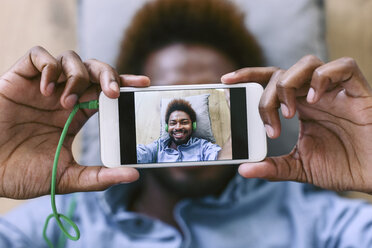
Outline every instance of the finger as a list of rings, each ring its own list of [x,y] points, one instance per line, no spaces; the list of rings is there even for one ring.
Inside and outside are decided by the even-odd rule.
[[[112,168],[108,168],[100,166],[85,166],[75,165],[68,168],[61,179],[58,185],[58,193],[62,194],[67,193],[83,191],[94,191],[103,190],[113,185],[123,183],[129,183],[134,181],[139,178],[139,174],[137,170],[133,168],[125,167]]]
[[[276,91],[276,85],[281,76],[285,72],[281,70],[277,70],[273,75],[270,81],[266,87],[260,100],[259,107],[261,118],[263,120],[268,137],[272,138],[276,138],[280,136],[281,127],[279,115],[278,110],[280,106],[278,97]]]
[[[105,63],[98,61],[94,59],[91,59],[84,62],[84,63],[87,69],[91,82],[95,83],[100,84],[101,87],[106,96],[110,98],[115,98],[119,97],[119,88],[121,80],[116,70],[109,65]]]
[[[121,82],[121,86],[128,87],[130,86],[135,87],[146,87],[150,85],[150,80],[148,77],[140,75],[120,75]]]
[[[355,97],[368,94],[370,88],[367,82],[354,59],[346,57],[333,61],[319,67],[314,71],[310,85],[311,86],[308,93],[307,98],[308,103],[314,103],[318,102],[321,97],[326,91],[331,89],[335,87],[339,84],[343,84],[343,86],[346,90],[348,94]],[[352,78],[356,79],[357,83],[349,84]]]
[[[78,55],[73,51],[67,51],[58,57],[58,61],[59,60],[62,67],[63,73],[66,78],[66,84],[60,99],[61,105],[65,108],[71,108],[77,103],[78,99],[90,85],[89,75],[83,63]]]
[[[288,180],[302,182],[308,182],[306,175],[302,168],[300,161],[295,159],[290,155],[268,158],[263,161],[256,163],[246,163],[240,165],[238,171],[240,175],[246,178],[257,178],[266,179],[272,181],[286,181]]]
[[[46,96],[50,96],[53,92],[58,78],[62,70],[60,65],[56,59],[42,47],[37,46],[32,48],[19,60],[16,63],[10,70],[11,72],[15,73],[20,76],[26,78],[33,78],[41,74],[40,85],[40,90],[42,94]]]
[[[281,104],[281,109],[282,113],[285,118],[291,118],[295,115],[296,109],[295,102],[296,94],[300,88],[309,86],[314,70],[324,63],[316,57],[312,55],[308,55],[301,59],[284,73],[277,85],[277,92],[279,100]],[[307,92],[307,88],[305,92]]]
[[[276,67],[248,67],[250,68],[245,68],[226,74],[221,77],[221,82],[226,84],[230,84],[246,82],[256,82],[262,84],[262,85],[266,85],[269,81],[274,72],[278,70],[278,68]]]

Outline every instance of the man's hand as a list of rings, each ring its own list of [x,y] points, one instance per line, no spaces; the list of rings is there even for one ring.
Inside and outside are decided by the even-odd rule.
[[[63,54],[56,59],[41,47],[34,47],[0,78],[0,196],[4,197],[21,199],[35,197],[49,193],[52,167],[54,156],[61,132],[74,104],[80,102],[97,99],[101,88],[108,97],[115,98],[119,96],[119,85],[144,86],[149,84],[149,79],[143,76],[119,75],[108,65],[94,60],[90,60],[83,63],[77,54],[71,51]],[[87,167],[78,165],[72,156],[71,145],[74,137],[82,126],[95,111],[91,110],[80,110],[76,115],[70,127],[61,152],[57,175],[57,193],[66,193],[78,191],[102,190],[114,184],[135,181],[138,177],[138,172],[131,168],[120,168],[110,169],[99,166]]]
[[[311,56],[306,56],[288,70],[282,71],[275,68],[246,68],[224,76],[221,80],[226,83],[234,83],[246,81],[255,81],[267,85],[260,102],[260,113],[266,128],[267,134],[270,138],[278,138],[281,128],[278,113],[279,106],[285,118],[292,118],[297,110],[299,120],[300,130],[297,143],[290,154],[282,156],[268,158],[261,162],[241,165],[239,171],[242,176],[249,178],[257,177],[272,180],[291,180],[311,183],[321,187],[336,190],[355,190],[372,193],[372,92],[366,80],[353,59],[349,58],[342,58],[324,65],[318,58]]]

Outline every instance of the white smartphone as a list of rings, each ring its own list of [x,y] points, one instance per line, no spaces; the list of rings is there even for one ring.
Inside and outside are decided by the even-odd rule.
[[[266,157],[267,150],[265,129],[259,114],[258,106],[263,90],[262,86],[256,83],[246,83],[233,85],[215,84],[164,86],[152,86],[144,88],[125,87],[120,89],[120,97],[112,100],[101,93],[99,99],[99,115],[101,158],[104,165],[108,167],[127,166],[142,168],[178,166],[190,166],[236,164],[260,161]]]

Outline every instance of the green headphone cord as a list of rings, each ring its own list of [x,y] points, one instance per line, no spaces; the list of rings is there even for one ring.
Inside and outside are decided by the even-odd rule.
[[[80,239],[80,233],[79,229],[75,223],[68,217],[62,214],[58,213],[55,202],[56,177],[57,173],[57,169],[59,157],[63,143],[69,127],[71,123],[73,118],[79,109],[98,109],[98,100],[94,100],[92,101],[80,103],[75,105],[66,122],[61,135],[56,151],[54,159],[53,166],[51,184],[51,205],[53,213],[48,216],[45,222],[43,232],[43,236],[49,247],[53,247],[52,242],[48,238],[46,233],[50,219],[54,217],[59,227],[66,237],[71,240],[76,241]],[[75,236],[70,235],[62,223],[61,218],[66,222],[71,226],[72,226],[75,232]]]

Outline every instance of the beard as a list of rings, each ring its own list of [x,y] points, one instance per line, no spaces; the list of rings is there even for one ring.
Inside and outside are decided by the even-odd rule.
[[[177,167],[169,168],[159,168],[146,170],[145,176],[152,176],[163,189],[182,198],[193,198],[202,197],[208,195],[218,195],[224,190],[229,182],[236,174],[237,170],[237,166],[228,165],[226,166],[215,166],[176,168]]]
[[[173,130],[170,136],[171,140],[171,141],[175,143],[178,147],[178,145],[186,144],[189,140],[191,137],[192,133],[191,133],[183,139],[175,139],[173,135],[174,135],[174,131]],[[183,130],[182,131],[184,134],[188,132],[184,130]]]

